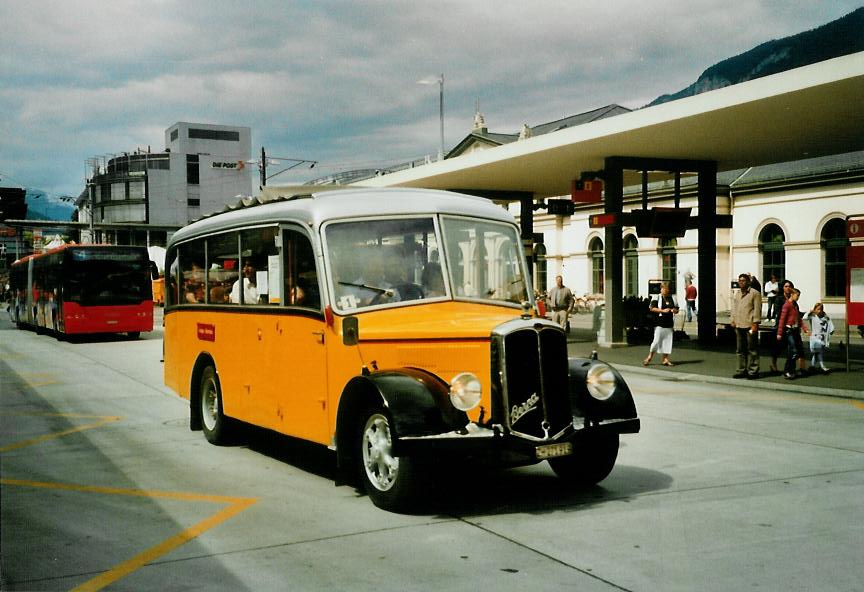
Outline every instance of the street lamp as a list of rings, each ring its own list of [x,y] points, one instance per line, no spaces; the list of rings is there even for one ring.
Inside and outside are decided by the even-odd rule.
[[[253,160],[245,161],[249,164],[258,164],[260,175],[260,184],[262,188],[266,185],[267,180],[280,174],[304,164],[310,164],[309,169],[314,168],[319,161],[302,159],[287,158],[267,156],[262,145],[261,152],[261,156],[259,160]],[[285,162],[293,163],[271,175],[267,175],[266,168],[268,164],[281,165]]]
[[[439,102],[440,136],[440,143],[439,147],[438,160],[443,160],[444,156],[444,101],[443,97],[444,75],[442,72],[438,77],[428,77],[417,81],[418,84],[427,85],[438,83],[439,85]]]

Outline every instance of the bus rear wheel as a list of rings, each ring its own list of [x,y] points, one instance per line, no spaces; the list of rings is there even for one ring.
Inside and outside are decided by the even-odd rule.
[[[221,387],[218,376],[213,366],[208,366],[203,370],[199,386],[199,394],[198,398],[202,429],[208,442],[217,445],[228,443],[230,430],[229,419],[224,416],[223,409]]]

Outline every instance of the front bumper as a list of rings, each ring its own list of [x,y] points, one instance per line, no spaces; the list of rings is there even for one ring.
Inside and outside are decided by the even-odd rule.
[[[532,464],[544,459],[538,457],[536,449],[553,444],[572,443],[573,454],[578,454],[590,441],[593,437],[605,434],[639,433],[641,427],[639,418],[611,420],[595,423],[575,423],[556,438],[537,440],[524,438],[507,433],[499,426],[488,428],[471,424],[463,431],[427,436],[401,436],[393,443],[394,455],[399,456],[458,456],[464,458],[482,458],[490,462],[505,464]]]

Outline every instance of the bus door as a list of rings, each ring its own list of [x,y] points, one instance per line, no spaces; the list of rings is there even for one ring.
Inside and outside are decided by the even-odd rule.
[[[325,328],[318,271],[312,243],[308,235],[299,227],[287,226],[281,230],[281,275],[277,297],[283,304],[284,315],[279,315],[273,329],[273,341],[275,347],[270,348],[272,374],[281,387],[276,399],[276,410],[279,423],[285,427],[280,431],[325,444],[329,443],[326,359],[326,351],[324,342]]]
[[[314,254],[310,238],[301,228],[293,227],[265,228],[241,231],[242,257],[254,259],[258,302],[262,313],[252,316],[254,335],[257,342],[246,350],[254,359],[248,360],[247,367],[251,374],[250,416],[253,422],[286,434],[323,443],[329,442],[324,335],[324,322]],[[255,245],[255,231],[262,243]]]

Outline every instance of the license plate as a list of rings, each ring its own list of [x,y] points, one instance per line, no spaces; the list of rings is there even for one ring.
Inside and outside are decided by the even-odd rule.
[[[573,448],[572,443],[568,442],[563,443],[553,444],[536,447],[536,457],[539,459],[544,459],[569,455],[573,453]]]

